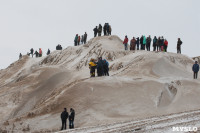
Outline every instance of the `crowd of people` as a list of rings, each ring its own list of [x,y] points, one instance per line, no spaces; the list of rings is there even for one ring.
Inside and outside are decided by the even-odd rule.
[[[66,130],[67,126],[66,127],[67,123],[67,118],[69,121],[69,129],[73,129],[74,127],[74,122],[75,114],[75,110],[72,108],[70,108],[70,114],[68,114],[67,109],[68,108],[64,108],[64,111],[62,112],[60,118],[61,116],[62,125],[61,130]]]
[[[95,59],[92,58],[89,63],[90,75],[91,77],[95,77],[95,69],[97,69],[97,75],[100,76],[109,76],[109,64],[107,60],[106,59],[102,60],[102,57],[99,57],[97,62],[96,63]]]
[[[160,51],[167,52],[168,44],[168,42],[166,38],[165,40],[163,36],[156,38],[158,37],[154,36],[153,41],[150,35],[147,37],[146,38],[143,34],[140,38],[138,36],[137,38],[133,37],[130,41],[130,50],[144,50],[146,49],[147,51],[151,51],[151,43],[153,44],[152,47],[153,47],[153,51]],[[182,42],[180,38],[178,38],[177,45],[177,53],[181,53],[181,48]],[[126,35],[123,42],[125,50],[128,50],[128,43],[129,39],[128,39],[127,35]]]
[[[74,46],[79,46],[81,44],[85,44],[87,40],[87,33],[85,31],[85,34],[81,36],[77,34],[76,35],[74,41]]]
[[[102,26],[100,23],[99,26],[97,26],[93,29],[94,33],[94,37],[98,36],[97,35],[97,33],[99,37],[100,36],[102,35],[102,31],[103,29],[104,36],[109,35],[111,35],[112,30],[111,25],[108,24],[110,23],[105,23],[103,27]]]

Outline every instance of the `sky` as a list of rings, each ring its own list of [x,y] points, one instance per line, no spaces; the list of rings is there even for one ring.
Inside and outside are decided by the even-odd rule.
[[[84,35],[84,31],[88,33],[88,40],[93,37],[93,28],[100,24],[104,25],[107,21],[112,26],[112,34],[119,36],[122,40],[126,34],[129,39],[133,37],[140,37],[141,35],[162,36],[167,39],[169,43],[168,47],[168,51],[172,52],[176,52],[176,48],[177,38],[180,37],[183,42],[182,47],[182,53],[191,57],[200,56],[200,37],[199,39],[200,31],[200,0],[0,0],[0,69],[4,69],[19,58],[19,53],[26,54],[32,47],[36,50],[42,47],[43,53],[47,53],[48,47],[51,51],[55,50],[56,44],[61,44],[63,48],[74,45],[73,41],[76,34]]]

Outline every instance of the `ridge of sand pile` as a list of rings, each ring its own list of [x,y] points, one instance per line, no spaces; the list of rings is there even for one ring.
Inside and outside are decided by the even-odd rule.
[[[94,126],[100,124],[104,124],[128,120],[135,118],[145,118],[151,116],[167,114],[186,111],[190,110],[199,109],[200,82],[197,80],[192,80],[192,72],[191,67],[193,63],[192,59],[184,55],[169,53],[141,51],[124,51],[124,47],[121,40],[116,36],[107,36],[105,37],[98,37],[90,40],[87,44],[76,47],[69,47],[61,51],[55,51],[48,56],[36,59],[25,56],[6,69],[1,71],[0,76],[1,81],[0,94],[0,126],[2,130],[13,131],[27,131],[31,132],[38,131],[57,131],[60,127],[60,113],[64,107],[68,108],[73,107],[76,111],[75,123],[76,127]],[[90,78],[88,64],[90,59],[99,57],[100,56],[107,59],[110,65],[110,77],[102,77]]]

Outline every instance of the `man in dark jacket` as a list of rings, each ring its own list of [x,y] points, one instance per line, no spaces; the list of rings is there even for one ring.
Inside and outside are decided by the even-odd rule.
[[[140,41],[141,48],[139,49],[143,50],[144,49],[143,46],[143,36],[141,36]]]
[[[97,65],[97,75],[99,76],[103,76],[104,74],[104,70],[103,65],[104,63],[101,56],[98,60]]]
[[[139,38],[138,36],[136,40],[137,50],[139,50]]]
[[[177,53],[180,53],[181,55],[181,50],[182,40],[181,42],[180,38],[178,38],[177,45]]]
[[[94,33],[94,37],[96,37],[98,32],[98,27],[97,26],[93,29]]]
[[[67,129],[66,128],[66,121],[68,117],[68,113],[66,108],[64,108],[64,110],[61,114],[62,126],[61,130]]]
[[[104,63],[103,64],[104,72],[104,76],[109,76],[109,64],[105,58],[103,61]]]
[[[86,43],[87,39],[87,33],[85,31],[84,38],[84,45]]]
[[[70,108],[69,122],[69,128],[72,129],[74,128],[74,123],[75,113],[74,109]]]
[[[48,56],[50,53],[50,49],[48,49],[47,54]]]
[[[148,38],[147,36],[147,44],[146,45],[147,51],[150,51],[151,42],[152,40],[150,34]]]
[[[103,28],[104,36],[106,36],[106,23],[105,23]]]
[[[153,51],[156,51],[156,49],[157,43],[156,45],[157,41],[157,37],[155,36],[154,35],[153,44]]]
[[[32,55],[32,59],[33,57],[34,52],[33,48],[31,48],[30,53]]]
[[[198,66],[197,61],[195,61],[195,63],[192,68],[192,69],[194,73],[194,79],[197,79],[199,68],[199,64]]]
[[[101,36],[102,31],[102,27],[100,23],[98,29],[98,36]]]

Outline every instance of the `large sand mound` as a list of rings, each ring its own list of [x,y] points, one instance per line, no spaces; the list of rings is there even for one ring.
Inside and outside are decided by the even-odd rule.
[[[61,51],[55,51],[46,57],[36,59],[25,56],[20,60],[14,63],[6,69],[0,71],[0,120],[1,118],[0,126],[2,130],[21,132],[22,131],[58,131],[60,127],[60,114],[64,107],[68,108],[72,107],[76,110],[75,127],[84,127],[123,121],[130,120],[135,118],[140,119],[152,116],[168,114],[199,109],[200,81],[192,79],[192,72],[191,68],[193,63],[192,59],[184,55],[170,53],[139,51],[124,51],[122,41],[116,36],[98,37],[90,40],[87,44],[76,47],[69,47]],[[88,64],[90,59],[99,57],[100,56],[107,59],[110,64],[110,77],[103,77],[89,78],[89,73]]]

